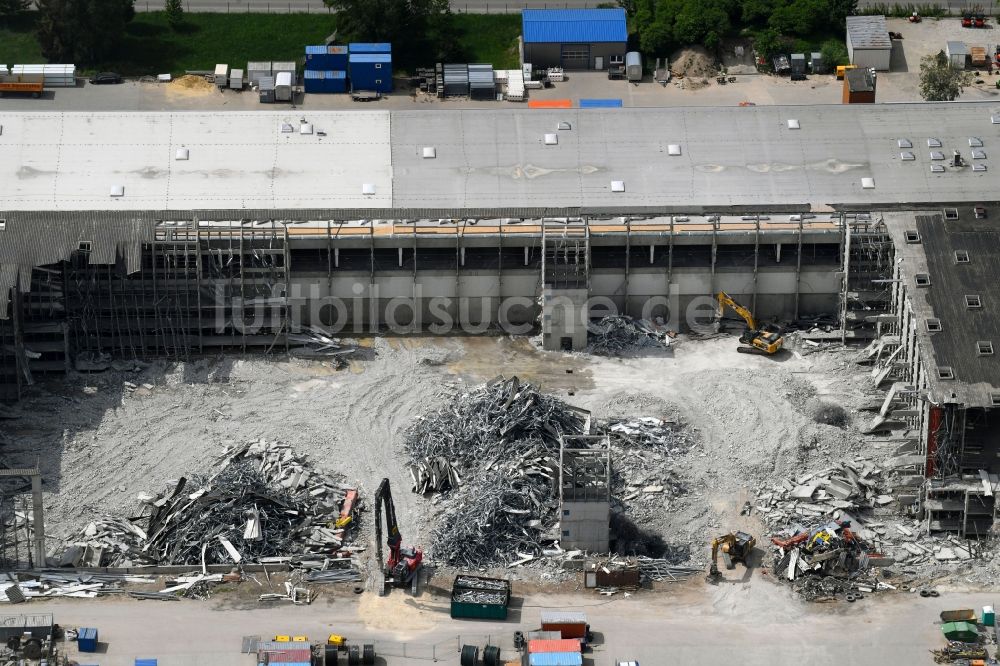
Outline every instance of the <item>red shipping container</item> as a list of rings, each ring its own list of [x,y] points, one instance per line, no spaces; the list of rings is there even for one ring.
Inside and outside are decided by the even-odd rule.
[[[311,651],[308,649],[299,649],[295,650],[266,651],[267,663],[298,663],[311,661]],[[263,657],[263,654],[259,656]]]
[[[579,640],[573,639],[560,639],[556,640],[530,640],[528,643],[528,654],[547,653],[556,653],[581,652],[581,645]]]

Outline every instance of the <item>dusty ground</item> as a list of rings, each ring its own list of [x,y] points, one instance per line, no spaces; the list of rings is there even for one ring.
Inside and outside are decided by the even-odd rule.
[[[761,105],[841,104],[843,84],[832,75],[810,76],[807,81],[793,82],[787,77],[738,74],[735,83],[717,84],[714,77],[690,79],[688,84],[676,79],[663,88],[649,76],[637,86],[624,81],[609,81],[603,72],[569,72],[566,80],[550,89],[529,91],[530,100],[570,99],[576,106],[581,98],[619,98],[626,107],[709,106],[733,106],[745,102]],[[6,98],[3,104],[5,110],[139,111],[188,110],[240,111],[276,108],[260,104],[251,90],[240,93],[207,89],[199,95],[187,90],[180,94],[169,86],[155,83],[128,82],[120,86],[81,86],[77,88],[47,91],[42,99]],[[921,57],[943,50],[948,40],[964,41],[969,45],[984,45],[990,55],[1000,39],[995,21],[988,30],[961,28],[959,17],[939,19],[925,19],[921,24],[910,24],[904,19],[888,19],[888,29],[903,34],[904,39],[895,43],[890,72],[878,74],[877,101],[882,102],[919,101],[919,64]],[[366,104],[355,103],[346,95],[312,95],[298,101],[300,108],[319,110],[332,109],[358,109],[521,108],[524,104],[471,101],[467,99],[440,100],[425,95],[413,96],[405,91],[399,91],[379,101]],[[994,99],[1000,95],[995,86],[998,77],[988,75],[965,91],[962,100]]]
[[[678,499],[667,499],[645,527],[662,534],[669,544],[693,549],[696,561],[703,561],[706,533],[738,526],[762,532],[752,518],[739,518],[739,509],[761,482],[783,478],[795,470],[850,457],[862,442],[855,430],[816,424],[805,409],[811,395],[829,396],[852,412],[865,399],[856,382],[861,373],[845,353],[800,354],[791,351],[776,359],[737,354],[733,337],[679,341],[667,355],[614,359],[538,351],[527,338],[421,338],[367,340],[374,353],[339,372],[324,363],[227,357],[176,364],[155,363],[140,372],[75,375],[66,382],[40,389],[22,405],[25,417],[5,424],[7,456],[13,465],[30,464],[40,455],[46,489],[47,533],[62,536],[81,528],[96,514],[129,512],[140,490],[160,490],[171,478],[209,470],[226,444],[262,438],[290,443],[321,467],[358,484],[369,497],[383,475],[391,478],[406,540],[427,544],[436,506],[409,493],[410,481],[401,452],[403,431],[413,420],[442,403],[453,391],[502,375],[516,374],[573,404],[592,410],[596,416],[677,416],[698,434],[698,444],[682,457],[676,469],[689,491]],[[135,392],[122,389],[124,380],[140,386]]]

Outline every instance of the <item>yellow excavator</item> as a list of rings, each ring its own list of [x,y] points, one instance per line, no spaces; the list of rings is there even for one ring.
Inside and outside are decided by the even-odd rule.
[[[740,337],[741,346],[736,349],[740,353],[763,355],[773,355],[782,349],[783,341],[783,332],[781,328],[773,324],[763,324],[758,326],[751,312],[745,307],[741,305],[724,292],[718,292],[717,297],[717,318],[721,320],[727,305],[746,322],[747,328]]]
[[[711,562],[709,572],[709,581],[716,581],[721,575],[717,563],[718,554],[721,550],[727,569],[733,570],[736,563],[746,564],[748,559],[756,544],[756,538],[746,532],[736,531],[719,536],[713,539],[711,545]]]

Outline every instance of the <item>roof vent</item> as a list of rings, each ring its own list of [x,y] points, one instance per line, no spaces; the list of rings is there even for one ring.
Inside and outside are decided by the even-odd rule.
[[[938,164],[933,164],[929,166],[932,173],[941,173],[945,172],[945,166]]]
[[[977,160],[980,159],[986,159],[987,157],[985,151],[978,149],[971,150],[972,158]]]
[[[110,197],[124,197],[124,185],[115,185],[110,188]]]
[[[914,230],[905,230],[905,239],[907,244],[916,244],[921,242],[921,238],[918,231]]]
[[[913,152],[908,151],[904,151],[899,154],[902,161],[911,161],[915,160],[915,156]]]
[[[967,309],[982,309],[982,301],[980,295],[964,295],[965,303]]]
[[[951,366],[940,366],[937,370],[937,374],[939,379],[946,380],[950,380],[955,378],[954,372]]]
[[[293,133],[294,129],[290,123],[282,122],[279,129],[281,133]]]
[[[977,137],[969,137],[968,141],[970,147],[982,147],[983,143],[981,139]]]
[[[959,219],[959,212],[957,208],[951,207],[953,208],[944,208],[943,212],[945,220],[952,221]]]
[[[559,122],[557,126],[557,130],[571,130],[572,128],[571,123],[563,121],[564,122]]]
[[[942,321],[938,318],[928,318],[925,322],[926,328],[928,332],[940,332],[942,329]]]
[[[930,154],[930,159],[935,161],[944,160],[944,156],[943,152],[937,151],[930,151],[929,156]]]
[[[799,120],[795,119],[787,119],[787,125],[788,129],[792,130],[796,130],[800,129],[800,124]]]
[[[422,157],[425,159],[436,159],[436,148],[431,146],[427,146],[422,148]]]
[[[972,171],[975,172],[983,172],[987,171],[987,166],[983,164],[976,164],[972,165]]]
[[[364,183],[362,186],[362,191],[363,195],[375,195],[376,191],[376,186],[372,183]]]
[[[544,145],[558,145],[558,135],[554,133],[546,133],[544,136]]]
[[[963,250],[955,250],[955,259],[956,263],[969,263],[970,260],[968,252]]]
[[[874,178],[869,177],[861,178],[861,185],[863,189],[874,189],[875,185]]]
[[[185,147],[181,147],[176,150],[175,155],[175,160],[179,160],[181,161],[189,159],[189,150]]]
[[[930,286],[931,282],[930,274],[925,273],[917,273],[915,276],[915,282],[918,287],[925,287]]]
[[[977,355],[982,356],[989,356],[994,354],[993,346],[992,341],[981,340],[976,342],[977,348]]]
[[[611,192],[625,192],[625,186],[624,181],[617,180],[619,181],[611,181]]]
[[[668,154],[671,156],[679,156],[682,154],[680,145],[676,144],[668,144]]]
[[[912,142],[908,139],[902,138],[897,141],[898,147],[902,149],[905,148],[907,149],[912,148]]]
[[[313,125],[310,123],[301,123],[299,129],[300,135],[313,135]]]
[[[927,147],[932,148],[941,147],[942,145],[940,140],[936,138],[929,138],[927,141]]]

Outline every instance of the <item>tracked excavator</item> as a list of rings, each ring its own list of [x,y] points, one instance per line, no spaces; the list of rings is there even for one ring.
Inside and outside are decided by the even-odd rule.
[[[380,596],[392,587],[405,587],[410,586],[412,594],[416,594],[419,580],[419,574],[423,560],[423,551],[415,547],[409,548],[402,547],[402,536],[399,530],[388,478],[384,478],[380,484],[375,497],[375,532],[376,554],[379,565],[382,569],[383,582],[379,590]],[[382,541],[382,511],[384,507],[386,542],[389,550],[388,559],[383,562]]]
[[[782,349],[783,341],[783,332],[781,328],[773,324],[763,324],[758,326],[752,313],[745,307],[741,305],[724,292],[719,292],[717,296],[717,319],[722,320],[726,305],[734,311],[745,321],[747,328],[740,337],[741,346],[736,349],[740,353],[772,356]]]
[[[746,532],[736,531],[719,536],[712,540],[712,546],[711,561],[708,578],[710,582],[716,582],[721,576],[717,563],[718,554],[721,550],[727,569],[731,570],[735,568],[736,563],[746,564],[748,559],[756,544],[756,538]]]

